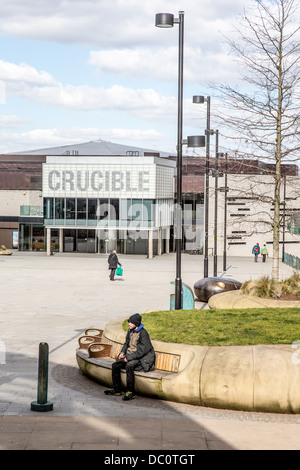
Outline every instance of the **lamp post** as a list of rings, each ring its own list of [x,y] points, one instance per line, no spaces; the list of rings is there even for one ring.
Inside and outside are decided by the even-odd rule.
[[[227,184],[228,164],[228,155],[226,152],[225,157],[225,176],[224,183],[225,187],[224,202],[224,237],[223,258],[223,271],[226,271],[227,267],[226,253],[227,247],[227,193],[228,189]]]
[[[173,14],[165,13],[160,13],[156,14],[155,26],[165,28],[173,27],[175,22],[179,24],[179,39],[178,62],[178,104],[177,127],[177,188],[176,211],[176,236],[175,240],[176,260],[175,298],[175,309],[181,309],[182,304],[181,299],[182,284],[181,273],[181,242],[182,238],[181,234],[182,228],[182,216],[181,212],[182,200],[182,142],[183,102],[183,54],[184,32],[184,11],[179,11],[179,19],[175,19]]]
[[[178,60],[178,102],[177,125],[177,186],[176,211],[176,226],[175,239],[176,261],[175,297],[175,309],[182,309],[182,296],[181,261],[182,233],[182,149],[183,143],[187,143],[188,146],[203,146],[203,140],[204,136],[192,136],[187,138],[187,141],[183,141],[182,135],[183,121],[183,62],[184,28],[184,12],[179,10],[179,18],[174,18],[174,15],[169,13],[157,13],[155,19],[155,27],[168,28],[175,26],[173,24],[179,24],[179,37]]]
[[[218,170],[219,172],[218,163],[218,158],[219,154],[218,153],[219,135],[219,131],[217,129],[215,132],[216,138],[215,159],[215,204],[214,225],[214,268],[213,270],[215,278],[217,275],[217,241],[218,243],[217,234],[217,222],[218,200]]]
[[[204,235],[204,278],[208,278],[208,232],[209,210],[209,168],[210,146],[210,134],[213,133],[210,129],[210,96],[207,97],[195,95],[193,98],[193,103],[201,104],[207,101],[207,108],[206,131],[206,159],[205,182],[205,217],[204,226],[205,224],[204,230],[205,234]]]

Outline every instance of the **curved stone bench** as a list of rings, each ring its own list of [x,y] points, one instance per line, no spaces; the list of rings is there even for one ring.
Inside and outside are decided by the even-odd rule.
[[[180,356],[178,372],[165,372],[158,370],[151,372],[135,372],[136,380],[136,392],[142,395],[195,405],[225,409],[285,413],[300,413],[300,345],[298,345],[299,353],[296,345],[216,346],[212,347],[165,343],[153,341],[153,345],[156,351],[174,355]],[[77,349],[76,356],[78,364],[84,374],[104,385],[111,386],[111,365],[114,359],[88,357],[87,349]],[[124,319],[111,322],[105,328],[102,338],[115,346],[121,347],[124,342],[126,333],[121,326]],[[125,377],[122,373],[123,385]]]
[[[241,308],[239,309],[248,308],[262,308],[271,307],[273,308],[300,307],[300,301],[296,301],[280,300],[256,297],[244,294],[239,290],[234,291],[230,291],[217,294],[213,295],[208,301],[208,306],[212,309],[222,309],[226,308],[230,309]]]

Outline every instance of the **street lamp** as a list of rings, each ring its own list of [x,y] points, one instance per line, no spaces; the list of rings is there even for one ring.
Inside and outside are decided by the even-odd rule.
[[[209,169],[210,147],[210,134],[214,133],[210,129],[210,97],[205,98],[204,96],[195,95],[193,98],[193,103],[200,104],[207,102],[207,111],[206,134],[206,153],[205,188],[205,225],[204,229],[205,233],[204,240],[204,278],[208,278],[208,230],[209,208]]]
[[[215,277],[217,276],[217,245],[218,241],[217,232],[218,227],[217,226],[218,200],[218,174],[219,170],[218,165],[218,161],[219,153],[218,155],[219,137],[219,132],[217,129],[215,132],[216,138],[215,159],[215,199],[214,230],[214,268],[213,272]]]
[[[227,267],[226,261],[227,261],[226,257],[227,247],[227,193],[228,189],[227,185],[228,169],[228,155],[226,152],[225,157],[225,174],[224,183],[225,187],[224,200],[224,226],[223,247],[223,271],[226,271]]]
[[[203,142],[204,136],[192,136],[187,138],[187,141],[183,141],[182,134],[183,112],[183,54],[184,32],[184,12],[179,10],[179,18],[174,18],[174,15],[169,13],[157,13],[155,19],[155,26],[163,28],[169,28],[174,26],[174,24],[179,24],[179,38],[178,61],[178,110],[177,133],[177,189],[176,212],[176,235],[175,239],[176,259],[175,299],[175,309],[182,309],[182,301],[181,256],[182,232],[182,147],[185,142],[189,146],[203,146]]]

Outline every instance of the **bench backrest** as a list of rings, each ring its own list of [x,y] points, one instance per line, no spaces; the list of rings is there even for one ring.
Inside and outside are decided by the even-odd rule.
[[[115,342],[108,339],[104,336],[100,337],[100,335],[87,335],[79,338],[79,347],[82,348],[88,349],[89,345],[102,343],[112,345],[109,353],[109,357],[116,359],[120,353],[123,345]],[[172,354],[169,353],[156,351],[155,354],[155,368],[159,370],[167,371],[172,372],[179,372],[180,355]],[[93,331],[85,331],[89,333]]]
[[[155,352],[155,368],[161,370],[173,372],[178,372],[179,370],[180,359],[180,355],[171,354],[162,352]]]
[[[155,351],[155,369],[173,372],[178,372],[179,368],[180,359],[180,355],[171,354],[169,353]],[[116,343],[102,336],[101,342],[112,345],[110,357],[116,359],[120,353],[123,345],[119,343]]]

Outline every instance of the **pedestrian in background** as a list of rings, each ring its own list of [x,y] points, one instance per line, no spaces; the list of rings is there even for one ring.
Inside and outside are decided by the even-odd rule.
[[[269,257],[268,250],[266,246],[266,244],[264,244],[262,250],[261,249],[262,261],[264,262],[266,261],[266,257]]]
[[[254,254],[254,262],[257,262],[258,261],[258,257],[260,253],[260,247],[258,242],[256,245],[255,244],[252,250],[252,254]]]
[[[118,266],[122,266],[118,259],[118,257],[115,250],[114,250],[109,254],[108,261],[109,267],[107,268],[111,270],[110,276],[109,276],[111,281],[114,281],[114,278],[116,270]]]

